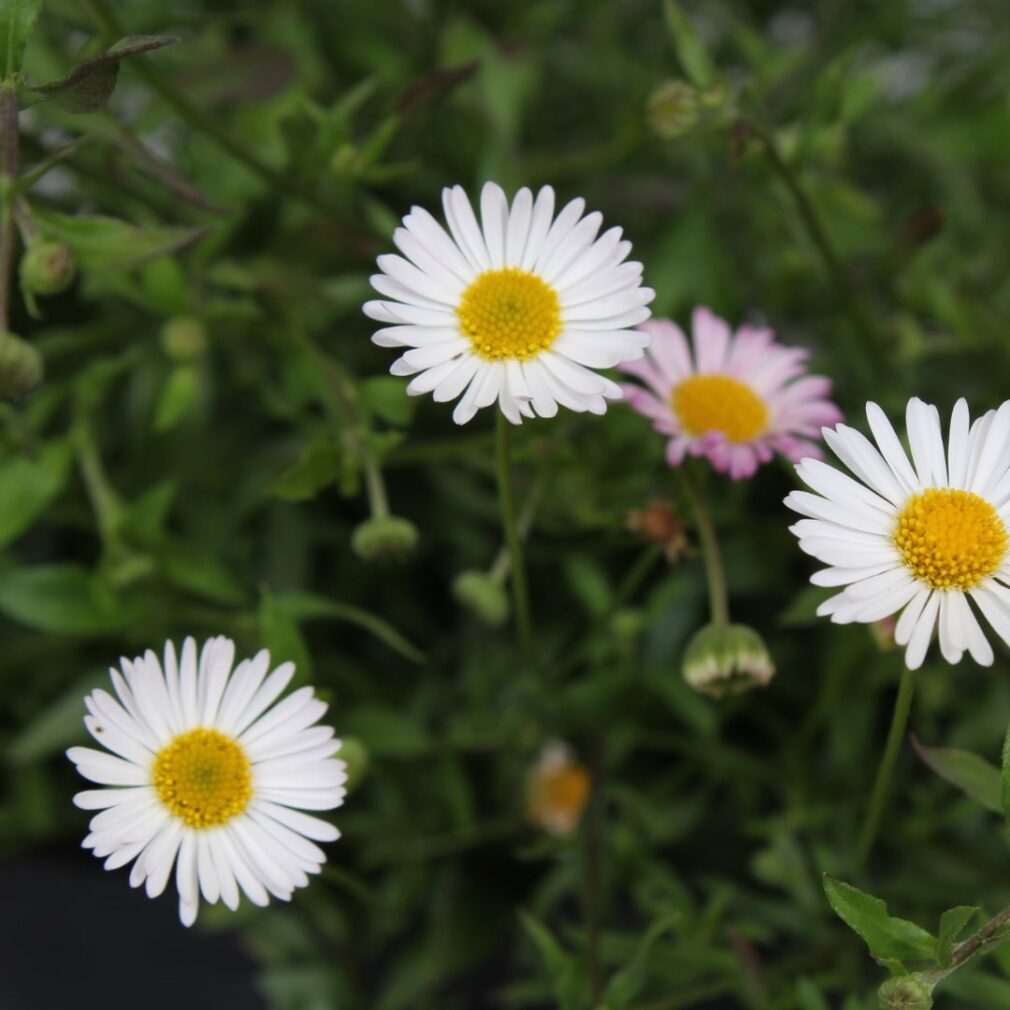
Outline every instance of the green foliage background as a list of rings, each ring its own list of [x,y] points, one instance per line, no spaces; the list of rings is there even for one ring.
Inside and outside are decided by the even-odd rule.
[[[460,570],[490,566],[500,546],[490,412],[456,430],[444,405],[406,399],[360,310],[376,255],[391,249],[391,229],[414,202],[436,210],[443,184],[554,185],[563,199],[581,194],[633,240],[659,314],[684,322],[699,303],[734,321],[768,321],[786,342],[806,344],[856,427],[867,397],[898,413],[911,394],[949,408],[963,394],[978,412],[1007,398],[1010,241],[1010,30],[998,2],[685,2],[703,51],[674,38],[660,4],[643,0],[545,0],[536,3],[292,0],[87,3],[47,0],[23,65],[33,87],[60,79],[124,35],[176,35],[171,47],[123,58],[106,108],[74,112],[74,88],[47,96],[23,87],[22,172],[61,156],[26,192],[38,228],[76,248],[80,279],[31,318],[18,297],[12,327],[42,350],[48,378],[36,396],[0,411],[0,857],[78,842],[86,817],[69,803],[77,784],[62,749],[84,739],[81,697],[118,658],[184,635],[231,634],[245,652],[266,645],[332,702],[331,721],[369,754],[368,767],[336,819],[343,832],[322,878],[286,907],[203,915],[199,928],[240,930],[262,963],[260,982],[276,1010],[589,1006],[592,908],[601,916],[598,976],[609,1008],[747,1007],[756,1010],[864,1010],[885,975],[824,900],[821,872],[851,879],[851,851],[883,741],[901,660],[862,629],[821,623],[781,500],[795,479],[779,461],[745,484],[708,480],[726,558],[734,616],[763,632],[779,670],[768,689],[717,704],[690,691],[678,672],[686,637],[705,620],[704,576],[697,556],[671,570],[624,528],[626,510],[677,491],[659,439],[628,409],[527,423],[516,434],[519,494],[541,497],[528,553],[541,670],[522,662],[509,627],[490,630],[457,606],[449,587]],[[1010,902],[1010,857],[1000,820],[935,776],[905,747],[893,802],[868,872],[854,880],[930,931],[947,907]],[[926,663],[911,725],[924,744],[969,748],[995,761],[1010,713],[1006,650],[991,670]],[[572,840],[547,839],[522,820],[524,774],[546,740],[565,738],[595,772],[596,806]],[[362,445],[382,460],[393,510],[420,529],[418,551],[400,566],[367,565],[349,550],[350,533],[368,514],[360,467]],[[936,1006],[996,1010],[1010,1006],[1010,953],[1002,952],[944,982]],[[659,136],[646,110],[663,81],[691,77],[724,103],[672,138]],[[841,263],[833,276],[762,136],[806,194]],[[161,331],[178,316],[203,323],[206,351],[169,354]],[[596,850],[603,880],[595,899],[585,883]]]

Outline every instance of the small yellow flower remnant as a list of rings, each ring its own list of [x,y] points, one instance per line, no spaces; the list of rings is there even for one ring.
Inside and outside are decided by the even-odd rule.
[[[638,534],[644,539],[661,547],[668,562],[673,565],[694,552],[687,537],[685,524],[669,500],[663,499],[655,499],[641,509],[629,511],[626,520],[627,529]]]
[[[570,748],[559,740],[546,745],[540,757],[529,773],[527,785],[527,814],[530,821],[553,835],[567,836],[575,831],[589,796],[591,781],[588,770],[576,760]]]

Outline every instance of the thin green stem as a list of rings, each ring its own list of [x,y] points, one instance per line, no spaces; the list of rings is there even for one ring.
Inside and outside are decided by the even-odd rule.
[[[693,477],[684,466],[678,471],[684,491],[694,513],[697,530],[701,544],[709,596],[711,623],[717,625],[729,624],[729,612],[727,588],[720,550],[716,533],[705,498]]]
[[[602,923],[602,872],[604,817],[603,795],[604,783],[604,757],[605,737],[602,730],[594,739],[591,760],[591,772],[592,790],[589,801],[585,831],[585,887],[584,906],[587,934],[586,960],[590,991],[590,1006],[595,1008],[599,1004],[603,986],[603,978],[600,955],[600,939]]]
[[[859,340],[862,353],[857,358],[862,378],[872,378],[871,367],[879,355],[881,341],[872,320],[863,307],[854,285],[813,203],[798,178],[780,152],[772,136],[759,124],[752,119],[745,119],[744,124],[748,132],[761,144],[770,165],[791,195],[807,233],[820,255],[835,287],[839,300],[850,317]]]
[[[877,837],[890,792],[894,768],[905,733],[915,690],[916,673],[903,665],[898,692],[893,711],[890,728],[864,821],[857,840],[854,857],[854,865],[857,872],[863,868]]]
[[[528,658],[532,655],[533,637],[526,574],[521,541],[518,530],[517,517],[512,477],[510,425],[502,413],[497,411],[496,458],[497,476],[503,532],[510,559],[510,579],[520,642]]]
[[[0,332],[7,332],[10,321],[10,294],[13,266],[15,224],[13,210],[13,197],[17,174],[19,129],[17,98],[12,86],[5,84],[0,87],[0,130],[2,134],[2,147],[0,151]]]
[[[95,515],[102,544],[106,551],[115,550],[119,545],[119,526],[122,509],[122,504],[117,493],[110,483],[96,445],[89,417],[83,407],[79,407],[72,431],[79,469],[90,502]]]

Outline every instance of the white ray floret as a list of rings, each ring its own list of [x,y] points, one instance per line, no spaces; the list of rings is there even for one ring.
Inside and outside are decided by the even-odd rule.
[[[837,623],[872,622],[900,613],[895,626],[894,640],[905,649],[906,664],[913,669],[921,665],[937,627],[941,653],[949,663],[958,663],[967,651],[978,664],[991,665],[994,653],[978,619],[980,614],[1002,640],[1010,644],[1010,401],[971,422],[966,400],[959,400],[953,410],[945,446],[938,408],[913,397],[906,409],[907,453],[882,409],[874,403],[867,403],[867,419],[874,441],[844,424],[823,431],[826,442],[854,477],[817,460],[805,459],[795,469],[810,491],[793,491],[784,504],[806,517],[791,527],[803,550],[829,566],[811,576],[815,585],[844,588],[821,605],[817,612]]]
[[[320,870],[326,855],[315,843],[337,840],[339,832],[333,825],[302,810],[325,811],[343,804],[347,767],[334,756],[342,745],[329,727],[315,725],[328,707],[306,686],[277,701],[294,674],[294,665],[286,662],[270,672],[270,654],[264,650],[234,667],[234,642],[220,636],[207,641],[198,655],[195,640],[187,638],[178,657],[172,642],[165,643],[163,663],[152,650],[110,671],[115,695],[98,688],[85,698],[87,730],[105,750],[74,746],[67,753],[81,774],[102,787],[78,793],[74,803],[83,809],[97,810],[83,843],[112,870],[132,862],[130,886],[144,885],[149,898],[162,893],[174,871],[181,921],[188,926],[195,922],[200,899],[237,909],[241,890],[253,904],[266,905],[271,895],[285,901]]]
[[[575,411],[605,412],[607,401],[622,398],[620,386],[593,370],[640,358],[651,338],[633,327],[648,318],[654,291],[641,285],[642,264],[625,261],[632,247],[616,226],[599,235],[603,215],[585,212],[585,200],[573,199],[555,216],[555,192],[547,185],[534,196],[529,188],[521,188],[510,205],[500,185],[486,183],[479,198],[480,222],[461,186],[442,190],[447,231],[428,211],[414,206],[393,237],[402,255],[381,255],[371,284],[383,298],[365,303],[365,314],[384,325],[371,338],[380,346],[406,349],[390,368],[393,375],[413,376],[406,390],[411,395],[431,394],[437,402],[459,399],[452,416],[459,425],[468,422],[478,410],[495,403],[513,425],[533,416],[554,417],[559,404]]]

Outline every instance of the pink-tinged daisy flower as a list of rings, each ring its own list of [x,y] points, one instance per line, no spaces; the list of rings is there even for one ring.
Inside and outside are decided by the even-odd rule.
[[[608,400],[622,398],[620,386],[593,370],[640,357],[648,335],[632,327],[648,318],[654,291],[641,285],[642,264],[626,260],[632,248],[617,226],[600,234],[602,214],[586,213],[582,197],[568,202],[555,217],[555,191],[547,185],[534,196],[530,189],[521,187],[510,204],[500,185],[486,183],[479,198],[480,221],[461,186],[442,190],[447,231],[428,211],[414,206],[392,238],[403,255],[381,255],[371,283],[384,299],[366,302],[364,313],[383,325],[372,337],[374,343],[403,351],[390,367],[393,375],[412,376],[407,395],[431,394],[439,403],[458,399],[452,418],[459,424],[467,423],[480,409],[495,403],[510,422],[518,425],[524,417],[555,417],[559,404],[571,410],[604,414]]]
[[[627,384],[622,388],[630,405],[653,423],[654,429],[669,438],[666,456],[670,466],[679,466],[686,456],[706,456],[716,470],[738,480],[752,476],[777,451],[791,461],[822,455],[818,444],[821,427],[841,421],[841,411],[829,400],[831,380],[805,374],[806,349],[777,344],[771,330],[742,325],[734,334],[729,325],[702,306],[693,313],[693,350],[679,326],[668,320],[651,320],[641,326],[653,339],[643,360],[622,363],[619,369],[641,380],[646,385]]]

